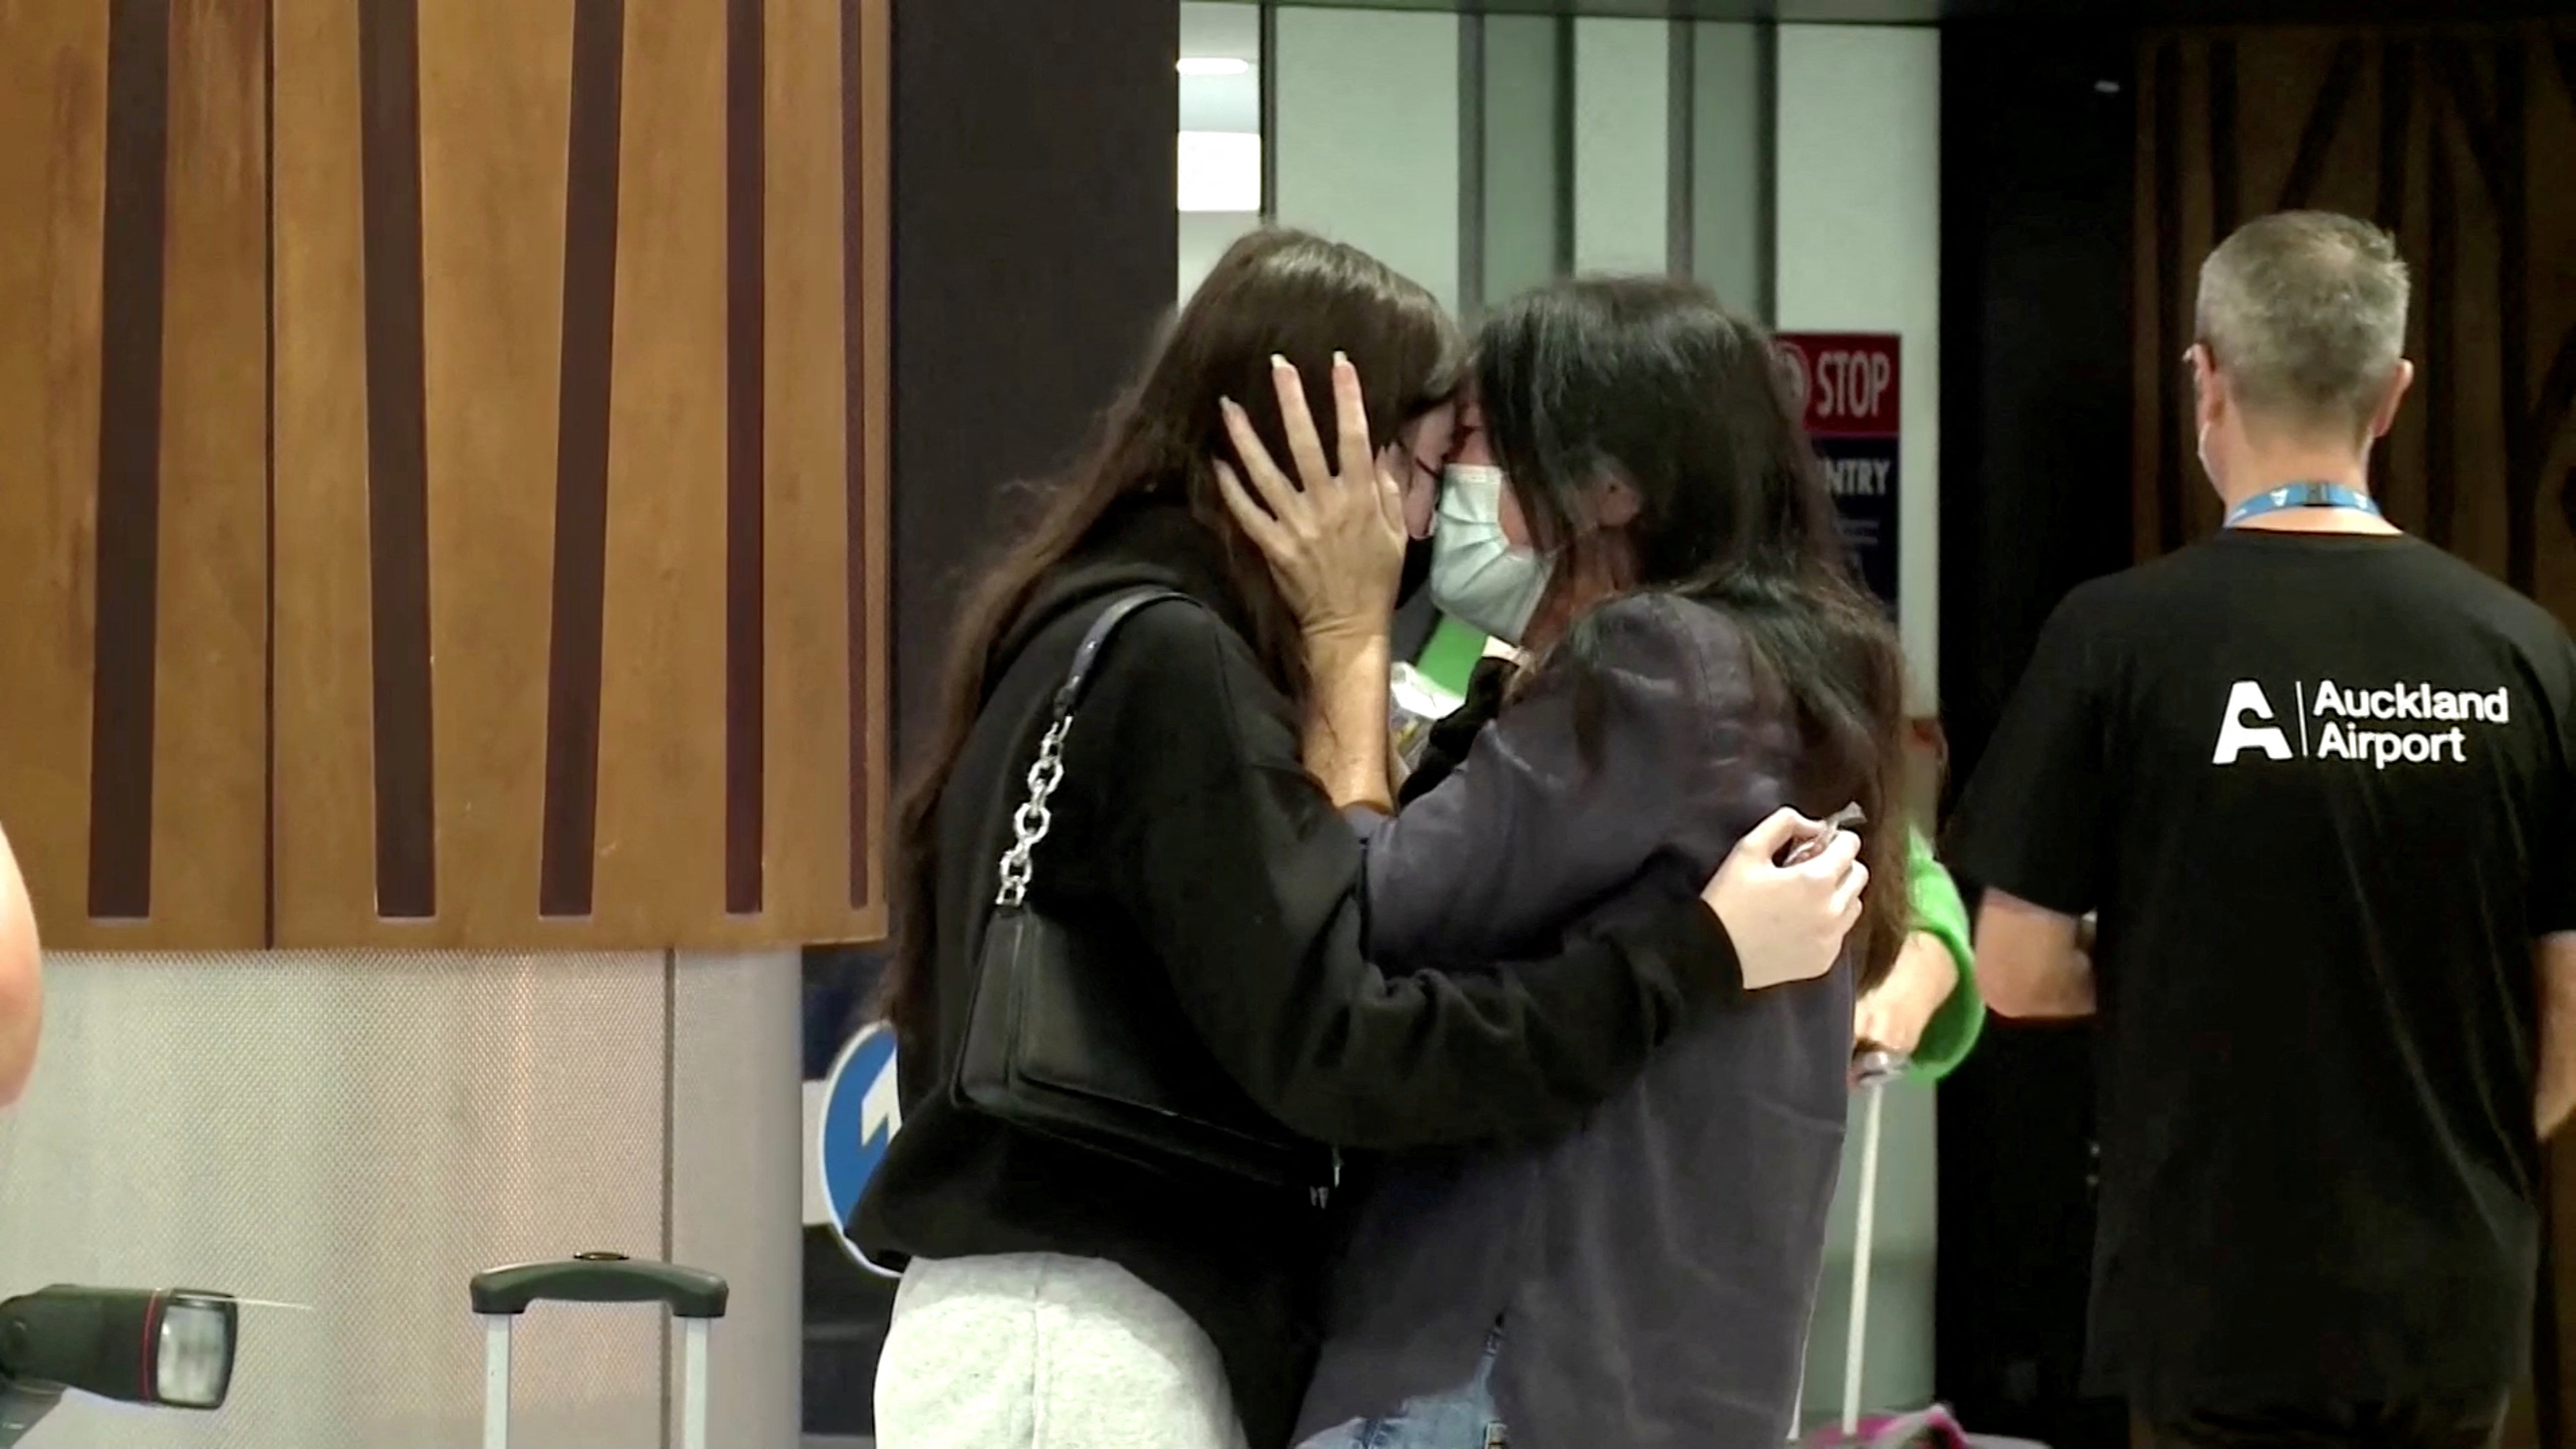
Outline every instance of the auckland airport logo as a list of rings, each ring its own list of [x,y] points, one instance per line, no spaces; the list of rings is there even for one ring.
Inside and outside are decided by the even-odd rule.
[[[2422,683],[2356,688],[2329,680],[2293,683],[2294,711],[2286,725],[2276,714],[2273,699],[2257,681],[2239,680],[2231,687],[2213,754],[2214,765],[2233,765],[2250,752],[2276,762],[2304,758],[2364,761],[2377,771],[2401,764],[2465,764],[2470,725],[2508,725],[2512,706],[2509,688],[2483,692],[2448,690]]]

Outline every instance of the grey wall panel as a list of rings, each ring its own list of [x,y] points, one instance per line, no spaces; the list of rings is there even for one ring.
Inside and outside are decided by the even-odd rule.
[[[1736,309],[1767,319],[1771,311],[1773,102],[1767,78],[1770,28],[1760,24],[1696,24],[1692,39],[1691,190],[1693,274]]]
[[[1276,89],[1272,164],[1276,190],[1270,199],[1277,220],[1362,247],[1454,308],[1459,296],[1459,19],[1452,15],[1373,13],[1282,7],[1275,14],[1276,55],[1270,58]]]
[[[1571,235],[1571,186],[1563,168],[1571,159],[1564,123],[1570,120],[1571,98],[1564,89],[1573,67],[1564,52],[1571,31],[1554,17],[1490,15],[1484,19],[1483,137],[1483,302],[1489,307],[1548,280],[1571,264],[1570,251],[1559,253]]]
[[[1652,20],[1584,19],[1574,22],[1574,269],[1587,272],[1660,273],[1666,270],[1669,250],[1670,25]]]
[[[48,960],[48,1039],[29,1095],[0,1125],[0,1294],[56,1282],[203,1287],[306,1306],[246,1309],[231,1404],[203,1417],[69,1402],[28,1443],[96,1449],[445,1449],[479,1441],[481,1334],[466,1305],[465,1280],[484,1266],[597,1248],[661,1257],[673,1223],[666,1162],[706,1177],[677,1195],[683,1247],[700,1246],[737,1278],[737,1296],[716,1433],[728,1447],[785,1449],[793,1431],[794,1057],[792,962],[691,963],[676,994],[664,954],[489,956],[448,953],[279,953],[228,955],[58,955]],[[550,1308],[529,1315],[516,1335],[520,1442],[578,1449],[631,1449],[664,1443],[664,1329],[645,1311]],[[675,1059],[693,1098],[675,1144],[668,1116]],[[774,1054],[783,1088],[761,1093],[753,1056]],[[767,1376],[740,1363],[745,1348],[784,1362]],[[675,1000],[683,1014],[677,1052],[668,1025]]]
[[[782,951],[732,955],[679,954],[672,984],[671,1258],[724,1274],[733,1288],[732,1308],[711,1353],[712,1423],[723,1426],[724,1449],[796,1449],[800,1429],[803,1260],[800,1191],[803,1162],[799,952]]]
[[[464,1295],[470,1273],[501,1262],[595,1248],[658,1256],[663,1238],[664,959],[656,954],[509,958],[419,954],[296,954],[220,956],[57,956],[48,961],[48,1034],[37,1076],[0,1138],[0,1291],[65,1280],[129,1286],[198,1286],[312,1306],[246,1311],[231,1405],[210,1418],[66,1404],[31,1442],[111,1449],[204,1445],[235,1449],[444,1449],[476,1439],[482,1342]],[[518,1336],[521,1423],[531,1442],[625,1449],[659,1441],[661,1328],[644,1315],[567,1311],[532,1316]]]

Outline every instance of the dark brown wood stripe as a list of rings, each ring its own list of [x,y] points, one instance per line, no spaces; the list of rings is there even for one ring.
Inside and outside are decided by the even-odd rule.
[[[2443,84],[2461,129],[2461,133],[2491,193],[2506,173],[2505,140],[2500,125],[2485,101],[2484,90],[2468,45],[2456,37],[2444,36],[2429,42],[2434,72]]]
[[[169,104],[169,21],[167,0],[111,0],[109,18],[102,267],[102,358],[97,489],[88,912],[95,919],[144,919],[150,915],[156,688],[157,590],[163,328],[166,138]]]
[[[2496,317],[2505,322],[2497,331],[2498,390],[2504,402],[2506,538],[2504,581],[2521,592],[2532,593],[2537,580],[2537,502],[2544,459],[2535,455],[2531,416],[2522,406],[2530,387],[2529,308],[2529,211],[2523,43],[2518,36],[2496,38],[2489,53],[2494,83],[2493,105],[2488,103],[2471,48],[2465,40],[2446,37],[2433,42],[2436,74],[2443,80],[2479,177],[2494,207]]]
[[[2412,46],[2404,39],[2383,39],[2380,44],[2381,62],[2380,109],[2378,135],[2378,171],[2374,218],[2380,227],[2395,236],[2401,229],[2406,215],[2412,130],[2414,60]],[[2393,445],[2372,448],[2367,462],[2372,493],[2390,506],[2393,517],[2403,506],[2393,487],[2396,469]],[[2413,531],[2422,532],[2421,515],[2397,520]],[[2411,322],[2420,328],[2422,309],[2415,309]],[[2413,346],[2410,355],[2420,355],[2420,346]]]
[[[2481,181],[2495,208],[2497,317],[2507,320],[2497,333],[2500,393],[2505,402],[2506,583],[2528,594],[2536,584],[2536,505],[2543,459],[2533,454],[2531,420],[2520,401],[2529,396],[2530,366],[2528,315],[2528,190],[2526,182],[2525,64],[2521,40],[2510,36],[2496,40],[2490,53],[2495,92],[2490,106],[2473,54],[2466,41],[2446,37],[2433,42],[2434,70],[2443,82]]]
[[[765,751],[764,664],[764,264],[764,41],[761,0],[728,0],[726,50],[727,384],[725,751],[726,821],[725,858],[727,911],[750,915],[762,909]]]
[[[2568,380],[2563,392],[2566,401],[2558,410],[2559,422],[2544,429],[2538,445],[2544,457],[2548,455],[2567,414],[2576,411],[2576,330],[2571,330],[2564,338],[2549,373],[2547,388],[2555,388],[2563,374]],[[2551,47],[2559,82],[2566,101],[2576,106],[2576,35],[2555,40]],[[2570,467],[2561,481],[2558,498],[2561,514],[2571,532],[2576,534],[2576,467]],[[2545,396],[2560,396],[2557,392],[2545,391]]]
[[[547,737],[540,872],[540,911],[547,916],[586,916],[593,910],[601,696],[623,55],[624,0],[577,0],[574,20],[568,141]]]
[[[360,7],[362,192],[372,641],[373,731],[377,911],[386,918],[428,918],[436,913],[435,819],[427,494],[417,0],[383,0]]]
[[[866,403],[868,388],[867,319],[879,301],[866,290],[865,229],[873,220],[865,193],[866,155],[863,74],[873,58],[866,55],[860,0],[842,0],[841,132],[843,152],[845,438],[847,542],[849,894],[853,909],[869,905],[868,851],[870,842],[868,659],[867,467],[868,446]]]
[[[2323,177],[2344,116],[2361,81],[2366,63],[2366,51],[2361,39],[2347,39],[2336,46],[2328,72],[2306,118],[2291,168],[2283,186],[2278,210],[2302,210],[2310,204]]]
[[[2458,371],[2456,366],[2458,314],[2457,288],[2454,275],[2459,253],[2456,181],[2449,141],[2437,124],[2430,139],[2428,177],[2428,243],[2424,270],[2425,368],[2427,393],[2424,535],[2429,543],[2448,549],[2455,534],[2457,490]]]
[[[2538,457],[2534,466],[2545,468],[2545,460],[2553,453],[2572,416],[2576,418],[2576,327],[2564,333],[2543,377],[2533,415],[2533,434]],[[2576,467],[2568,472],[2568,487],[2562,490],[2560,504],[2570,520],[2571,531],[2576,531]]]
[[[277,834],[278,755],[276,722],[277,596],[277,352],[273,302],[277,276],[276,215],[276,28],[273,5],[268,23],[262,26],[262,214],[272,222],[263,229],[263,295],[273,300],[264,332],[263,546],[263,674],[261,718],[268,723],[263,753],[263,900],[262,943],[272,948],[278,945]]]
[[[2238,53],[2233,39],[2217,38],[2208,43],[2208,113],[2213,205],[2213,242],[2224,240],[2236,228],[2242,207],[2242,190],[2240,180]]]
[[[2177,42],[2168,38],[2157,45],[2153,61],[2152,125],[2154,209],[2156,363],[2158,436],[2155,483],[2158,552],[2170,552],[2182,546],[2184,530],[2181,440],[2187,433],[2184,406],[2189,385],[2178,358],[2193,338],[2174,325],[2176,310],[2187,293],[2182,271],[2181,206],[2182,131],[2181,110],[2182,66]]]
[[[2562,91],[2570,105],[2576,105],[2576,36],[2554,40],[2552,50]],[[2559,497],[2560,511],[2571,533],[2576,533],[2576,467],[2570,467],[2561,482]],[[2576,331],[2571,331],[2562,341],[2558,361],[2567,364],[2571,372],[2576,372]],[[2572,383],[2569,392],[2571,410],[2576,410],[2576,383]],[[2550,438],[2544,437],[2541,445],[2545,455],[2550,445]],[[2554,364],[2550,375],[2554,380],[2559,374],[2559,368]]]
[[[2374,218],[2382,229],[2394,234],[2404,225],[2410,170],[2415,54],[2409,42],[2391,39],[2382,42],[2381,111],[2379,133],[2379,173]]]
[[[2559,495],[2559,504],[2561,515],[2571,533],[2576,533],[2576,466],[2570,466],[2561,480]]]
[[[2507,583],[2528,595],[2537,591],[2538,506],[2548,440],[2537,435],[2534,414],[2519,404],[2531,396],[2531,215],[2526,50],[2521,36],[2498,36],[2490,51],[2496,86],[2497,167],[2488,179],[2497,210],[2499,382],[2506,404]]]

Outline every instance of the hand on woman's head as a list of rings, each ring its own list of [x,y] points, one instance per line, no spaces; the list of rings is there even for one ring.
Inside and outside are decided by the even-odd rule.
[[[1388,629],[1403,563],[1405,539],[1401,484],[1383,469],[1370,442],[1364,395],[1355,368],[1338,354],[1333,369],[1339,459],[1330,462],[1308,409],[1300,374],[1283,359],[1275,360],[1273,374],[1286,442],[1297,476],[1293,481],[1280,469],[1242,408],[1228,398],[1223,404],[1225,425],[1241,463],[1241,472],[1223,458],[1214,461],[1220,490],[1236,523],[1263,553],[1307,636],[1376,637]]]

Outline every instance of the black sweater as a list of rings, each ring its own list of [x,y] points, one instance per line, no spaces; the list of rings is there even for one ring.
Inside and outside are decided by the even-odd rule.
[[[1146,584],[1180,589],[1212,607],[1148,609],[1129,622],[1101,660],[1070,735],[1052,831],[1036,853],[1032,905],[1131,949],[1139,992],[1173,993],[1201,1039],[1174,1049],[1210,1051],[1259,1103],[1298,1131],[1347,1147],[1389,1149],[1565,1129],[1626,1080],[1694,1013],[1741,990],[1735,954],[1713,915],[1695,899],[1642,926],[1572,943],[1558,958],[1487,972],[1383,977],[1362,958],[1361,851],[1349,827],[1301,766],[1297,719],[1237,631],[1216,541],[1176,506],[1147,504],[1115,512],[1080,554],[1048,580],[1002,644],[985,704],[939,807],[934,988],[901,1033],[904,1124],[853,1219],[853,1234],[877,1262],[1042,1251],[1115,1261],[1189,1312],[1221,1350],[1253,1446],[1284,1445],[1314,1352],[1317,1287],[1335,1229],[1304,1197],[1211,1175],[1161,1174],[1005,1125],[954,1101],[948,1087],[1010,817],[1076,641],[1109,596]]]

